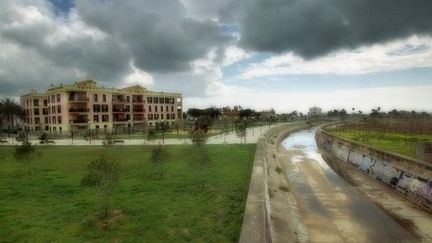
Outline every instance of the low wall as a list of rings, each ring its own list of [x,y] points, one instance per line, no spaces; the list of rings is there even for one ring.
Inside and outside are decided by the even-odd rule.
[[[432,212],[432,163],[414,159],[404,156],[390,153],[338,137],[322,129],[317,131],[316,138],[318,146],[322,152],[327,162],[335,171],[344,173],[339,169],[338,162],[347,163],[354,166],[372,178],[387,185],[393,190],[426,209],[427,211]]]
[[[273,230],[271,216],[271,210],[268,184],[267,155],[268,157],[267,151],[268,147],[281,142],[288,134],[308,127],[301,122],[293,123],[283,124],[272,128],[268,131],[258,140],[256,150],[248,196],[244,216],[242,228],[239,242],[244,243],[261,243],[265,242],[269,243],[273,242]]]

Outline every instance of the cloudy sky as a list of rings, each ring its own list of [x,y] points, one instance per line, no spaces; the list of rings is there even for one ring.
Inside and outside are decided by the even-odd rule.
[[[154,90],[182,92],[184,96],[185,108],[230,105],[241,105],[259,110],[273,108],[278,112],[305,111],[311,106],[319,106],[325,109],[342,108],[370,111],[373,107],[381,106],[385,111],[394,108],[432,111],[432,0],[166,0],[0,0],[0,97],[16,97],[32,88],[43,90],[51,84],[70,83],[80,79],[94,79],[106,86],[120,87],[133,84],[140,84]]]

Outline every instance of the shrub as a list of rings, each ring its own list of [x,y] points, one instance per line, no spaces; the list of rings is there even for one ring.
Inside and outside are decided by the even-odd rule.
[[[19,161],[25,162],[23,161],[28,161],[30,156],[35,152],[35,146],[33,145],[29,142],[25,140],[25,141],[22,142],[22,145],[17,145],[15,149],[14,157]]]

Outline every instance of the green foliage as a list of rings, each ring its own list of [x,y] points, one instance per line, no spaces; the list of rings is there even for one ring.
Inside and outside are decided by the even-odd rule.
[[[147,138],[147,140],[152,140],[156,138],[156,133],[155,129],[154,129],[150,127],[148,131]]]
[[[194,130],[196,131],[191,131],[189,132],[189,136],[191,140],[194,145],[198,145],[198,146],[206,144],[208,136],[207,135],[203,130]]]
[[[109,147],[113,145],[114,143],[114,137],[112,133],[107,133],[104,138],[103,142],[103,146],[105,147]]]
[[[166,149],[162,145],[158,145],[154,147],[153,147],[151,151],[151,158],[150,158],[152,163],[155,164],[159,165],[160,171],[160,176],[163,176],[163,163],[167,162],[167,160],[169,157],[169,155]]]
[[[104,189],[111,190],[118,181],[119,175],[119,166],[117,162],[108,159],[103,156],[99,156],[101,157],[92,161],[87,165],[88,173],[83,177],[81,181],[81,185],[86,186],[95,186],[101,189],[106,190]]]
[[[35,150],[35,146],[33,145],[29,142],[25,140],[26,141],[23,141],[21,145],[17,145],[15,148],[15,151],[14,156],[16,159],[17,160],[21,162],[29,162],[30,157],[34,154]]]
[[[356,141],[374,147],[385,150],[391,152],[397,153],[416,158],[416,142],[421,141],[427,140],[432,141],[432,134],[419,134],[411,133],[393,132],[375,131],[371,131],[355,129],[341,130],[335,129],[328,130],[338,136]]]
[[[118,182],[119,176],[119,165],[117,162],[108,159],[103,156],[89,163],[87,167],[88,171],[86,175],[82,178],[81,183],[82,186],[93,186],[97,187],[100,192],[102,201],[102,212],[101,216],[103,220],[108,217],[110,213],[110,197],[114,188]]]
[[[44,132],[39,138],[40,142],[40,144],[47,144],[49,139],[49,138],[48,134]]]

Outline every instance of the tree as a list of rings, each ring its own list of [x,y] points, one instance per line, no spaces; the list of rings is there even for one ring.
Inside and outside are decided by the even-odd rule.
[[[162,143],[164,144],[165,133],[169,130],[169,127],[168,122],[161,122],[156,125],[156,132],[160,132],[162,135]]]
[[[147,138],[147,140],[154,140],[156,137],[156,132],[154,128],[150,127],[148,131]]]
[[[40,144],[47,144],[49,139],[49,138],[48,134],[44,132],[44,134],[43,132],[39,138],[40,142]]]
[[[81,183],[82,186],[96,187],[100,193],[102,201],[102,219],[107,218],[110,214],[110,197],[112,194],[114,189],[118,182],[119,178],[119,164],[113,160],[109,159],[102,155],[97,159],[90,162],[87,166],[88,171],[86,175],[82,178]]]
[[[246,136],[247,122],[243,120],[237,120],[235,123],[235,129],[237,136],[241,138],[244,143],[246,143]]]
[[[29,162],[30,157],[34,154],[35,150],[35,146],[26,140],[24,140],[21,145],[17,145],[15,148],[15,151],[14,156],[18,161],[23,162]]]
[[[3,122],[6,121],[8,132],[11,132],[14,127],[14,117],[21,117],[22,115],[22,110],[20,105],[18,104],[13,100],[9,98],[5,98],[5,99],[0,100],[0,120],[2,121],[2,125],[3,127]]]
[[[169,157],[169,155],[167,151],[163,146],[164,145],[158,145],[154,147],[153,147],[151,151],[151,162],[158,165],[160,169],[160,176],[163,177],[163,172],[164,174],[163,168],[163,164]]]
[[[206,134],[202,131],[201,130],[197,130],[190,133],[191,139],[194,145],[193,147],[192,158],[192,165],[197,169],[199,176],[200,177],[202,181],[200,183],[202,189],[206,187],[207,183],[207,180],[206,169],[210,164],[211,160],[205,144],[206,144],[207,138]]]
[[[105,147],[109,147],[113,145],[114,145],[114,137],[112,133],[106,133],[103,141],[103,146]]]

